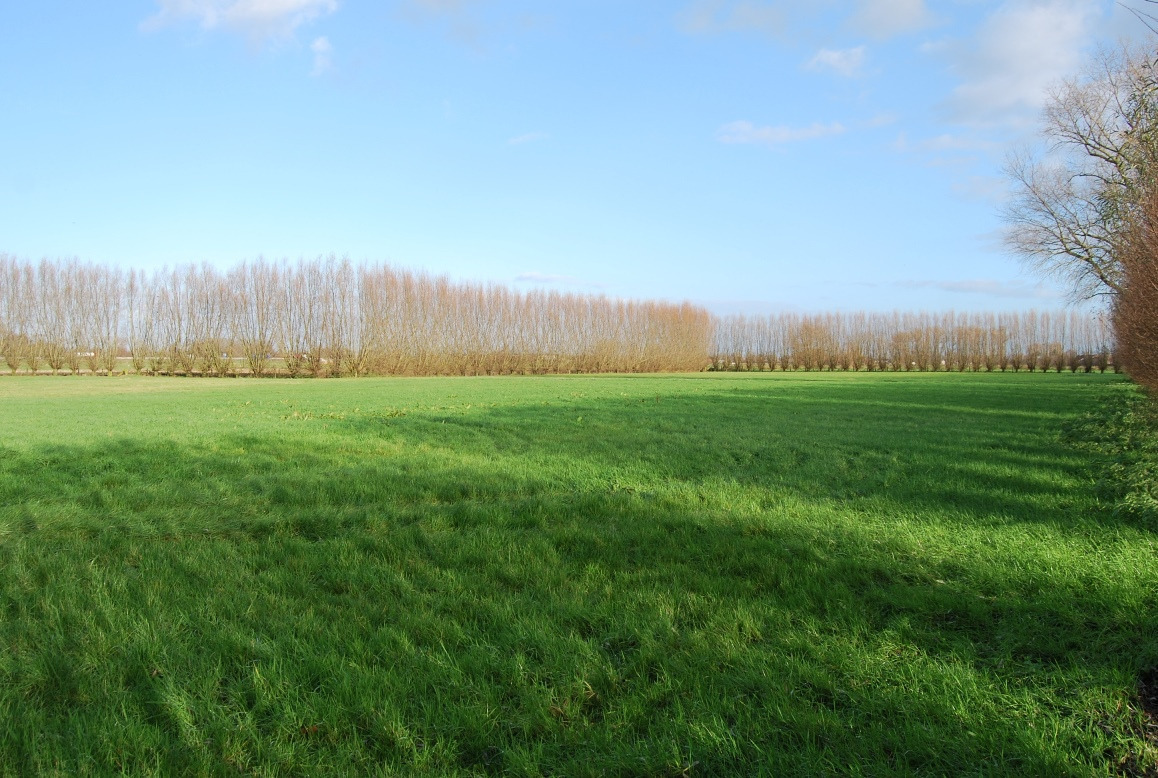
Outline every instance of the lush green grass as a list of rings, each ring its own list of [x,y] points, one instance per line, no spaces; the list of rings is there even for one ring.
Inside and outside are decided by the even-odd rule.
[[[1158,399],[1142,392],[1113,392],[1102,404],[1067,427],[1063,439],[1093,454],[1098,494],[1112,505],[1114,512],[1131,518],[1138,524],[1158,531]]]
[[[59,378],[0,378],[0,774],[132,773],[636,775],[940,774],[1097,775],[1154,764],[1134,699],[1139,672],[1158,665],[1158,545],[1153,529],[1101,503],[1089,452],[1059,439],[1061,429],[1107,396],[1133,391],[1114,375],[801,374],[306,381]]]

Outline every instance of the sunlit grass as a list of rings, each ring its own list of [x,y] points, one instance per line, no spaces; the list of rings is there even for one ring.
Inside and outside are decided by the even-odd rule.
[[[290,773],[660,775],[878,773],[1105,774],[1122,758],[1151,759],[1132,701],[1139,671],[1158,665],[1158,551],[1152,531],[1099,503],[1088,453],[1058,439],[1062,427],[1106,395],[1130,390],[1113,375],[798,374],[305,381],[36,378],[0,379],[0,773]]]

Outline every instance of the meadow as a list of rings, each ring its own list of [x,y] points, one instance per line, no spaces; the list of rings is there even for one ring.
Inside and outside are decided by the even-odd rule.
[[[1094,455],[1065,434],[1087,412],[1136,390],[1114,374],[794,373],[315,380],[44,377],[0,378],[0,775],[210,774],[531,775],[1078,775],[1155,774],[1158,752],[1137,687],[1158,665],[1158,546],[1154,527],[1112,507],[1100,489]]]

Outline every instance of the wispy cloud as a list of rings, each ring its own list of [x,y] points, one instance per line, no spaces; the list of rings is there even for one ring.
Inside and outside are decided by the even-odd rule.
[[[526,144],[544,140],[550,137],[548,134],[540,132],[530,132],[510,138],[506,143],[513,146]]]
[[[1001,148],[1001,144],[986,139],[965,135],[946,133],[919,142],[922,149],[930,151],[993,151]]]
[[[862,127],[872,129],[884,127],[892,125],[897,122],[899,117],[895,114],[890,112],[880,112],[861,124]]]
[[[604,289],[608,286],[604,283],[587,281],[574,276],[558,274],[549,274],[533,271],[520,274],[515,277],[516,282],[591,288],[592,289]]]
[[[773,126],[758,126],[749,121],[740,120],[723,125],[717,132],[717,141],[729,144],[757,144],[773,146],[792,142],[840,135],[846,132],[846,127],[838,122],[826,124],[817,123],[804,127],[791,127],[783,125]]]
[[[332,45],[327,37],[322,36],[315,39],[311,45],[310,48],[314,56],[314,63],[312,73],[315,76],[320,76],[332,70],[333,70],[332,53]]]
[[[725,31],[754,31],[778,36],[784,32],[788,24],[794,4],[787,2],[757,2],[753,0],[741,0],[737,2],[727,2],[723,0],[696,0],[678,16],[680,26],[688,33],[711,33]]]
[[[917,289],[934,289],[954,293],[981,295],[999,298],[1037,299],[1042,300],[1060,300],[1065,298],[1062,293],[1041,283],[1034,284],[1018,281],[1003,281],[992,279],[971,279],[967,280],[946,280],[904,281],[896,283],[898,287]]]
[[[462,12],[470,4],[470,0],[407,0],[408,4],[416,8],[433,13],[446,14],[454,14]]]
[[[404,15],[415,21],[433,21],[446,26],[454,39],[473,47],[478,46],[481,33],[480,26],[471,13],[472,6],[476,5],[476,0],[403,0],[402,7]]]
[[[893,144],[893,148],[898,151],[905,152],[929,152],[933,153],[956,152],[991,152],[998,151],[1004,147],[997,142],[971,134],[944,133],[934,137],[917,140],[910,140],[906,132],[900,132]]]
[[[866,55],[866,47],[862,45],[854,48],[846,49],[821,49],[807,64],[807,68],[811,70],[830,70],[846,77],[854,77],[858,75],[865,61]]]
[[[978,175],[979,166],[996,164],[1007,145],[993,139],[991,131],[975,128],[965,128],[961,133],[944,133],[931,137],[912,139],[903,131],[898,134],[892,144],[893,151],[912,156],[925,167],[942,169],[950,176],[952,192],[966,199],[984,201],[996,206],[1008,197],[1008,179],[991,175]]]
[[[865,34],[882,39],[923,29],[934,23],[935,19],[926,6],[925,0],[861,0],[850,21],[853,28]]]
[[[1010,184],[1008,178],[988,175],[973,175],[953,184],[953,191],[965,198],[987,202],[996,205],[1006,201],[1010,195]]]
[[[318,18],[336,12],[339,6],[338,0],[156,0],[158,11],[141,23],[142,30],[153,31],[169,25],[192,21],[206,30],[222,29],[243,34],[251,39],[259,42],[274,38],[290,37],[297,28]]]
[[[783,37],[798,30],[817,27],[818,17],[830,17],[823,22],[830,26],[842,19],[852,31],[878,39],[885,39],[898,35],[918,31],[936,23],[937,19],[927,8],[925,0],[856,0],[855,4],[846,0],[813,0],[806,2],[791,0],[692,0],[677,17],[677,23],[686,33],[703,34],[737,31],[755,32],[775,37]]]

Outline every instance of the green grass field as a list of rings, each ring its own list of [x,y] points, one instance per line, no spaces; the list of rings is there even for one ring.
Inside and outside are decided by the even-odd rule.
[[[1107,398],[1134,390],[1115,375],[796,374],[291,381],[100,378],[5,378],[0,387],[0,774],[723,775],[917,774],[1102,775],[1158,769],[1136,698],[1139,674],[1158,665],[1158,535],[1100,502],[1090,452],[1061,439],[1061,429]]]

